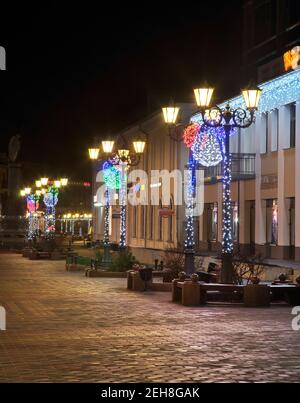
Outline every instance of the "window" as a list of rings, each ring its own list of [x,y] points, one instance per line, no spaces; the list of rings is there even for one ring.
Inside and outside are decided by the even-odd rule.
[[[262,154],[267,153],[268,149],[268,133],[269,129],[268,120],[268,111],[267,113],[263,113],[261,116],[261,127],[260,146],[260,153]]]
[[[266,225],[267,243],[274,245],[276,245],[278,241],[278,210],[277,199],[268,199],[270,200],[266,200]]]
[[[168,239],[171,243],[173,240],[173,215],[174,214],[170,214],[168,221]],[[171,197],[169,208],[171,213],[172,213],[173,209],[173,200]]]
[[[133,209],[133,223],[132,234],[133,238],[136,238],[137,236],[137,206],[134,206]]]
[[[267,154],[268,150],[269,134],[269,114],[270,113],[266,112],[265,117],[265,151]]]
[[[272,112],[271,117],[271,152],[274,152],[278,150],[278,143],[279,125],[279,114],[278,109],[276,109]]]
[[[149,218],[150,230],[149,239],[153,240],[154,228],[154,206],[151,205],[150,208],[150,220]]]
[[[159,239],[160,241],[163,240],[163,219],[161,214],[160,213],[158,218],[159,220]],[[159,205],[159,209],[162,209],[162,202],[160,198]]]
[[[218,210],[217,203],[213,203],[208,205],[208,241],[212,241],[213,242],[217,241],[218,223]]]
[[[254,34],[255,38],[254,37],[255,44],[261,43],[268,39],[275,34],[276,30],[276,5],[274,2],[266,1],[255,8],[254,12],[255,24]]]
[[[237,242],[238,240],[238,228],[239,224],[238,209],[238,204],[237,202],[233,202],[232,205],[232,209],[233,213],[232,218],[232,237],[234,242]]]
[[[290,148],[294,148],[295,147],[296,133],[296,104],[294,103],[290,105]]]
[[[140,230],[140,238],[143,239],[144,239],[145,235],[144,233],[145,231],[145,208],[142,204],[142,206],[140,206],[141,210],[141,215],[140,219],[141,217]]]
[[[300,22],[300,4],[299,0],[287,0],[287,25],[290,26],[294,25]]]

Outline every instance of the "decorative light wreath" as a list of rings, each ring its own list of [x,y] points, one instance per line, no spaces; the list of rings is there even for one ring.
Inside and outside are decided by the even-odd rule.
[[[200,131],[201,127],[198,123],[190,123],[185,129],[183,133],[183,141],[185,145],[189,148],[191,148],[193,145],[195,141],[196,137]]]

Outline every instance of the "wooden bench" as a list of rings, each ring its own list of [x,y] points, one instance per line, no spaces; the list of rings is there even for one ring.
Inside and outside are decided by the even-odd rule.
[[[244,285],[222,284],[211,284],[200,282],[196,282],[189,280],[181,281],[177,280],[173,280],[172,285],[172,302],[180,302],[185,306],[196,306],[203,305],[207,302],[208,292],[214,291],[215,292],[236,294],[240,294],[245,306],[252,307],[266,307],[270,305],[271,301],[285,300],[291,306],[300,305],[300,287],[296,285],[286,285],[282,286],[276,285],[254,285],[250,284],[245,286]]]
[[[30,260],[45,259],[50,259],[51,257],[51,256],[50,252],[40,251],[31,251],[29,258]]]

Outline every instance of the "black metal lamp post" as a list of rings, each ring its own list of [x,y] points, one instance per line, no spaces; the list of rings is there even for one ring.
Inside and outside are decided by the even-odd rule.
[[[223,219],[222,262],[221,281],[224,283],[233,283],[233,268],[232,261],[233,253],[232,230],[231,226],[232,224],[231,187],[231,169],[230,146],[230,132],[235,128],[248,128],[255,120],[255,112],[257,109],[261,94],[261,90],[257,88],[251,89],[246,89],[242,91],[246,106],[246,109],[240,108],[234,109],[228,104],[223,108],[216,106],[210,107],[211,100],[214,90],[213,88],[205,87],[194,90],[196,101],[200,111],[204,125],[210,127],[223,127],[225,135],[224,138],[224,144],[221,144],[223,159],[222,165],[223,183]]]

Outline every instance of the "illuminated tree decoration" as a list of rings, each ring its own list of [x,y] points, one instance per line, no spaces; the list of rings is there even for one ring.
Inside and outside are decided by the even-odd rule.
[[[217,134],[215,134],[215,128],[210,129],[202,127],[201,131],[198,134],[191,148],[193,155],[194,160],[201,164],[202,166],[209,167],[218,165],[222,160],[222,153],[220,145],[220,141]]]
[[[197,135],[200,131],[201,126],[199,124],[195,123],[192,123],[186,127],[183,133],[183,141],[185,145],[189,148],[191,148],[193,145]]]
[[[103,163],[103,175],[104,181],[108,189],[120,189],[120,172],[117,167],[112,164],[111,162],[107,161]]]

